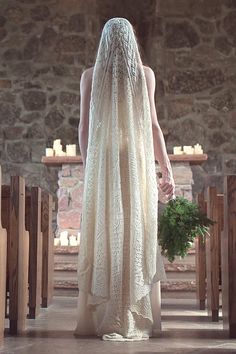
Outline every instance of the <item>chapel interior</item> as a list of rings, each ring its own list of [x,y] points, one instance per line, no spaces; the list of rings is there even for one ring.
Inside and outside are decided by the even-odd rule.
[[[217,354],[236,353],[236,107],[236,0],[0,0],[0,353],[7,354],[82,353],[112,353],[133,354],[156,353]],[[79,251],[83,198],[84,170],[79,148],[78,131],[80,116],[80,79],[83,71],[94,64],[103,25],[112,17],[126,17],[135,28],[143,63],[153,69],[156,79],[155,100],[158,120],[163,133],[176,185],[176,195],[196,203],[207,216],[217,222],[210,227],[206,242],[199,235],[191,245],[186,257],[176,257],[173,263],[163,256],[168,281],[161,283],[161,328],[158,336],[142,342],[108,343],[94,337],[77,338],[72,334],[76,323],[76,310],[79,287],[77,279],[77,262]],[[159,192],[158,213],[162,212],[166,205],[165,197]],[[156,164],[157,176],[161,168]]]

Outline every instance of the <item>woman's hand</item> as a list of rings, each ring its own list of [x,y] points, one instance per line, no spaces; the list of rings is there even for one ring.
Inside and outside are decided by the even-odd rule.
[[[175,194],[175,184],[172,173],[171,171],[167,170],[168,171],[163,171],[162,174],[161,182],[159,186],[160,186],[161,190],[168,198],[168,200],[172,199]]]

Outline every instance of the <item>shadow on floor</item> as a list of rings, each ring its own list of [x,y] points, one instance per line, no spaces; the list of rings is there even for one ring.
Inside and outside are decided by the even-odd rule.
[[[223,330],[215,329],[197,329],[199,328],[193,329],[194,328],[188,329],[184,328],[182,329],[166,329],[168,330],[163,329],[161,333],[154,337],[150,338],[150,340],[155,340],[159,338],[163,338],[190,339],[228,339],[227,332]],[[33,330],[29,329],[24,333],[20,334],[16,337],[39,338],[55,338],[64,339],[72,338],[83,339],[96,340],[100,337],[94,336],[76,336],[73,331],[67,330],[43,330],[37,329]],[[15,337],[9,334],[8,329],[5,332],[5,337]],[[236,354],[236,348],[234,353]]]

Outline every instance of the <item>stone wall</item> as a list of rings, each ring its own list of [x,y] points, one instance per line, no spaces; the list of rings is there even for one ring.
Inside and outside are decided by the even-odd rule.
[[[236,172],[235,154],[236,148],[236,111],[235,106],[236,72],[236,0],[155,0],[137,1],[125,0],[118,1],[104,0],[1,0],[0,6],[0,152],[4,183],[8,183],[10,174],[17,173],[25,176],[27,184],[37,184],[52,192],[56,198],[58,168],[45,168],[40,162],[46,146],[50,146],[55,138],[61,138],[64,144],[78,142],[77,128],[79,121],[79,82],[82,71],[93,64],[101,29],[106,20],[115,16],[125,16],[134,24],[142,52],[144,61],[154,69],[157,83],[156,98],[158,117],[162,128],[168,129],[169,133],[167,143],[168,150],[171,154],[173,145],[202,144],[205,152],[209,154],[209,160],[202,167],[194,167],[194,192],[214,180],[220,187],[225,165],[228,173]]]
[[[208,162],[204,163],[201,167],[193,167],[195,185],[193,189],[194,193],[200,190],[203,186],[214,182],[222,192],[222,176],[226,173],[236,173],[236,82],[236,1],[232,0],[161,0],[156,2],[156,10],[149,21],[149,28],[146,35],[146,46],[145,50],[148,56],[150,65],[154,69],[157,79],[157,101],[158,115],[162,128],[166,128],[169,132],[167,143],[168,151],[172,150],[173,145],[192,145],[198,142],[203,145],[204,150],[209,156]]]

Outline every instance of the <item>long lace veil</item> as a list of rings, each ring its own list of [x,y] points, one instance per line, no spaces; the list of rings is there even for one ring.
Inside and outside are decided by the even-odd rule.
[[[144,71],[133,29],[129,21],[123,18],[115,18],[108,21],[105,25],[102,32],[93,73],[89,120],[89,135],[84,186],[81,237],[78,272],[79,288],[88,293],[88,305],[95,305],[103,302],[110,298],[119,300],[122,296],[121,291],[127,289],[126,305],[135,310],[136,303],[148,294],[152,283],[165,277],[162,264],[157,262],[161,259],[157,241],[157,213],[158,193],[155,169],[150,107]]]

